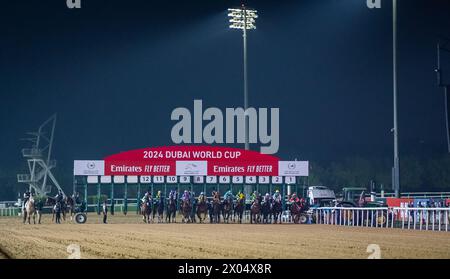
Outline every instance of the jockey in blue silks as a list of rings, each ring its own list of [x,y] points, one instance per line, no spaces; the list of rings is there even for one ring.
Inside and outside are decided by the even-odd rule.
[[[169,199],[173,199],[176,200],[177,198],[177,193],[176,191],[172,189],[169,194]]]
[[[233,195],[231,190],[228,190],[224,195],[224,200],[228,200],[228,199],[230,196],[233,200]]]

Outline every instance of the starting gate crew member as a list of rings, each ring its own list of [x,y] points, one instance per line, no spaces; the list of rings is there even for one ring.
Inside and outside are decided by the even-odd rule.
[[[224,200],[228,200],[229,197],[233,198],[233,195],[231,190],[228,190],[224,195]]]
[[[102,213],[103,211],[103,223],[106,224],[107,222],[107,218],[108,208],[106,200],[105,200],[103,204],[103,208]]]
[[[278,189],[277,189],[273,195],[273,200],[277,202],[281,202],[281,195]]]
[[[201,201],[205,200],[205,197],[204,192],[201,192],[198,198],[198,203],[203,202]]]

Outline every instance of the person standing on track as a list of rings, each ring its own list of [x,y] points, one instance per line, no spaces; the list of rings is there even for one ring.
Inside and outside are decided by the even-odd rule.
[[[107,204],[106,199],[103,204],[103,210],[102,208],[103,216],[103,223],[106,224],[107,224],[108,207]]]

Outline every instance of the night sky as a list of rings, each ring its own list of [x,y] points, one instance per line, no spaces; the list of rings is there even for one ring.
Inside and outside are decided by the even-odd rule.
[[[169,133],[175,123],[169,119],[175,107],[188,107],[193,114],[193,99],[202,99],[204,108],[213,106],[221,108],[243,106],[242,75],[242,32],[228,28],[227,8],[239,5],[240,1],[215,1],[82,0],[82,9],[69,10],[64,0],[39,1],[17,0],[1,2],[0,7],[0,168],[17,169],[25,167],[19,151],[27,144],[18,140],[54,113],[58,114],[54,154],[62,167],[70,168],[74,159],[100,159],[108,155],[132,149],[173,144]],[[249,33],[249,97],[251,107],[280,107],[280,148],[278,154],[281,158],[330,161],[349,156],[391,156],[393,148],[392,125],[392,0],[384,0],[382,9],[368,10],[365,0],[297,0],[293,1],[247,1],[249,6],[258,10],[257,29]],[[450,0],[399,0],[399,129],[400,155],[445,153],[446,149],[443,94],[436,84],[436,44],[440,36],[450,37]]]

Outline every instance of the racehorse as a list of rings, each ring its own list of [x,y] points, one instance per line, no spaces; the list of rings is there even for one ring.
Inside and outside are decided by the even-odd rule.
[[[152,208],[152,198],[150,197],[148,197],[146,201],[142,202],[141,207],[141,213],[143,217],[143,221],[147,223],[153,222],[153,219],[151,218]]]
[[[240,197],[239,197],[236,203],[236,205],[234,209],[233,219],[235,219],[235,216],[238,215],[238,222],[241,223],[242,223],[243,211],[244,213],[245,205],[245,199]]]
[[[35,201],[33,196],[30,196],[30,197],[24,206],[23,211],[23,223],[25,223],[27,218],[28,218],[28,223],[31,224],[31,216],[33,216],[33,221],[35,225],[36,223],[36,213],[38,216],[38,223],[40,224],[41,217],[41,213],[38,209],[36,205],[36,201]]]
[[[270,218],[272,211],[272,203],[270,199],[268,200],[267,200],[262,203],[261,210],[263,218],[263,223],[266,224],[270,223]]]
[[[256,198],[252,204],[250,210],[250,219],[251,225],[254,221],[256,223],[260,223],[261,207],[261,202],[259,198]]]
[[[164,198],[161,196],[159,199],[159,200],[155,198],[154,200],[153,207],[153,213],[152,217],[153,221],[155,219],[155,215],[158,214],[158,223],[160,223],[163,221],[164,203]]]
[[[227,199],[223,201],[222,206],[222,216],[223,214],[224,223],[229,223],[229,220],[233,206],[233,201],[231,196],[227,196],[229,197]]]
[[[171,196],[169,199],[166,211],[166,222],[171,223],[172,219],[176,224],[176,202],[175,197]]]
[[[183,223],[187,223],[191,222],[191,218],[190,217],[192,209],[192,206],[189,200],[190,199],[186,199],[182,201],[181,207],[182,221]]]
[[[206,198],[203,196],[200,200],[197,205],[196,213],[198,218],[199,218],[201,224],[206,218],[208,210],[208,206],[206,202]],[[203,219],[202,217],[203,215]]]
[[[306,203],[302,202],[293,202],[291,205],[291,214],[293,218],[293,220],[295,224],[302,223],[306,223],[307,219],[307,216],[303,212],[307,210],[307,206]]]
[[[63,215],[65,221],[65,214],[66,212],[69,213],[70,217],[71,222],[72,221],[75,209],[75,202],[73,198],[69,196],[66,196],[64,200],[65,205],[64,210],[65,211]]]
[[[281,224],[282,205],[282,204],[281,200],[276,200],[278,199],[274,200],[273,199],[272,208],[272,212],[273,218],[275,225],[278,221],[279,218],[280,220],[279,224],[280,223]]]

